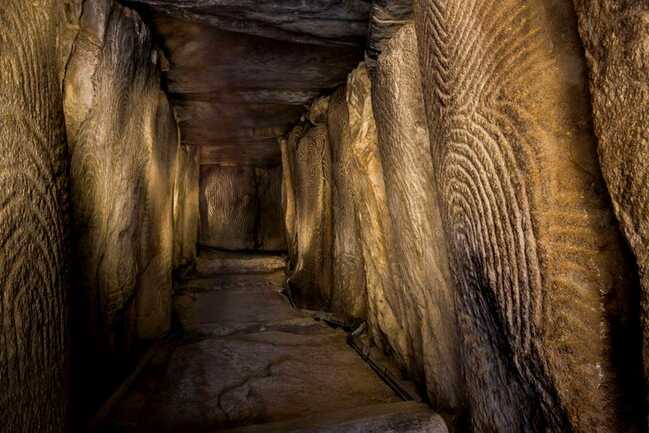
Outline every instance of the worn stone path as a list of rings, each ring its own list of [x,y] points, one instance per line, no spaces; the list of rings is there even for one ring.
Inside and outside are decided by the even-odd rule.
[[[109,414],[106,431],[130,433],[206,433],[233,429],[237,432],[446,432],[442,420],[425,406],[414,402],[401,402],[396,396],[346,343],[344,333],[315,320],[305,312],[294,309],[281,293],[285,262],[280,256],[240,256],[204,252],[199,259],[194,274],[180,284],[175,296],[175,309],[183,330],[183,336],[156,349],[152,360],[129,391]]]

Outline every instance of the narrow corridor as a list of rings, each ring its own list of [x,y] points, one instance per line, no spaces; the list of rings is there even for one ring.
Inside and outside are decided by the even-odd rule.
[[[0,0],[0,433],[346,433],[649,433],[649,0]]]
[[[145,359],[149,359],[139,376],[123,395],[117,396],[111,407],[104,408],[104,419],[95,420],[95,429],[102,432],[201,433],[234,429],[238,432],[334,431],[339,432],[397,431],[402,432],[445,432],[441,418],[421,403],[401,401],[396,395],[346,342],[346,333],[313,318],[317,313],[294,309],[281,291],[285,265],[284,257],[265,255],[248,255],[204,251],[198,258],[195,270],[180,283],[173,302],[183,332],[155,347]],[[252,424],[257,426],[239,429]]]

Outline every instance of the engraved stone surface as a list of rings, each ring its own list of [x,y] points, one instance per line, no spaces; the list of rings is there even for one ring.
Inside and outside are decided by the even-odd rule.
[[[0,398],[0,430],[9,433],[61,433],[67,426],[68,400],[66,379],[68,360],[68,315],[67,228],[68,194],[65,134],[62,106],[60,57],[65,55],[63,36],[65,21],[63,2],[53,0],[26,3],[20,0],[6,0],[0,8],[0,383],[3,392]]]
[[[203,245],[232,250],[253,250],[255,246],[256,214],[257,213],[255,179],[254,168],[245,166],[235,167],[203,166],[201,170],[200,185],[200,209],[201,219],[200,242]]]
[[[633,346],[617,344],[632,329],[627,329],[636,282],[624,258],[623,244],[616,227],[599,169],[588,107],[583,53],[576,30],[576,21],[571,2],[506,0],[472,1],[417,0],[415,10],[423,85],[428,119],[435,184],[438,189],[452,273],[457,285],[457,307],[463,342],[462,349],[471,419],[474,431],[623,432],[633,420],[622,416],[618,408],[625,391],[615,368],[620,358],[631,359]]]
[[[332,164],[332,202],[331,206],[333,210],[333,248],[331,253],[333,257],[333,284],[331,302],[331,311],[349,318],[365,318],[367,313],[367,293],[365,285],[365,274],[362,251],[359,236],[359,230],[354,199],[353,178],[350,170],[353,159],[352,144],[348,127],[349,121],[345,87],[341,87],[332,95],[328,109],[328,128],[331,146]]]
[[[436,191],[433,186],[432,163],[429,138],[422,94],[417,42],[414,24],[402,26],[390,40],[384,42],[382,52],[377,61],[373,86],[373,104],[385,184],[388,209],[391,217],[392,243],[391,253],[394,284],[385,296],[389,301],[383,308],[391,308],[398,316],[398,323],[380,323],[380,330],[411,373],[425,384],[431,402],[437,411],[451,416],[459,413],[463,400],[457,322],[455,314],[455,291],[449,268],[446,245]]]
[[[284,251],[286,247],[281,200],[281,172],[279,167],[225,166],[211,166],[203,165],[201,169],[200,192],[201,226],[200,241],[202,245],[230,250]]]
[[[297,136],[289,137],[289,145],[297,146],[290,151],[292,162],[292,171],[295,195],[295,231],[296,253],[288,281],[297,302],[300,306],[319,309],[323,306],[327,306],[331,298],[332,280],[332,244],[333,240],[331,198],[331,159],[327,123],[314,126],[302,134],[303,129],[299,126],[298,135],[303,135],[297,140]]]
[[[169,329],[171,314],[171,271],[173,259],[173,187],[178,135],[176,123],[165,95],[161,92],[157,52],[152,48],[152,35],[136,13],[109,0],[98,0],[86,4],[81,18],[79,35],[74,44],[65,79],[65,112],[71,165],[70,169],[74,228],[75,264],[80,271],[74,274],[80,319],[85,324],[74,331],[84,335],[92,362],[107,366],[131,350],[138,339],[159,337]],[[99,382],[118,372],[113,367]]]

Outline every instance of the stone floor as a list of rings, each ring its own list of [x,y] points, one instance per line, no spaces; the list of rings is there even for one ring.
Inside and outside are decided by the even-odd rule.
[[[293,309],[281,292],[284,262],[281,257],[266,256],[242,257],[214,253],[201,255],[193,274],[179,285],[175,298],[175,309],[183,331],[182,336],[161,343],[153,350],[150,361],[126,393],[114,406],[103,423],[101,431],[131,433],[206,433],[233,429],[237,432],[375,432],[446,432],[440,418],[422,404],[401,401],[346,343],[345,334],[313,319],[308,313]]]

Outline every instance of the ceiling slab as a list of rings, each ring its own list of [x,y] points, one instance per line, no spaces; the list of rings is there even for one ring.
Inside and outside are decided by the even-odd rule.
[[[229,32],[249,34],[266,38],[314,45],[337,46],[359,46],[365,41],[371,4],[370,0],[189,0],[134,0],[133,3],[146,5],[158,14],[162,14],[193,22],[203,23],[213,28]]]
[[[260,164],[280,164],[278,138],[299,120],[312,100],[320,95],[328,93],[345,83],[348,74],[364,58],[370,6],[368,1],[274,1],[184,0],[137,0],[131,4],[148,5],[141,13],[151,22],[165,56],[164,82],[179,121],[182,144],[206,147],[200,153],[204,164]],[[237,24],[234,29],[223,24],[222,20]]]

